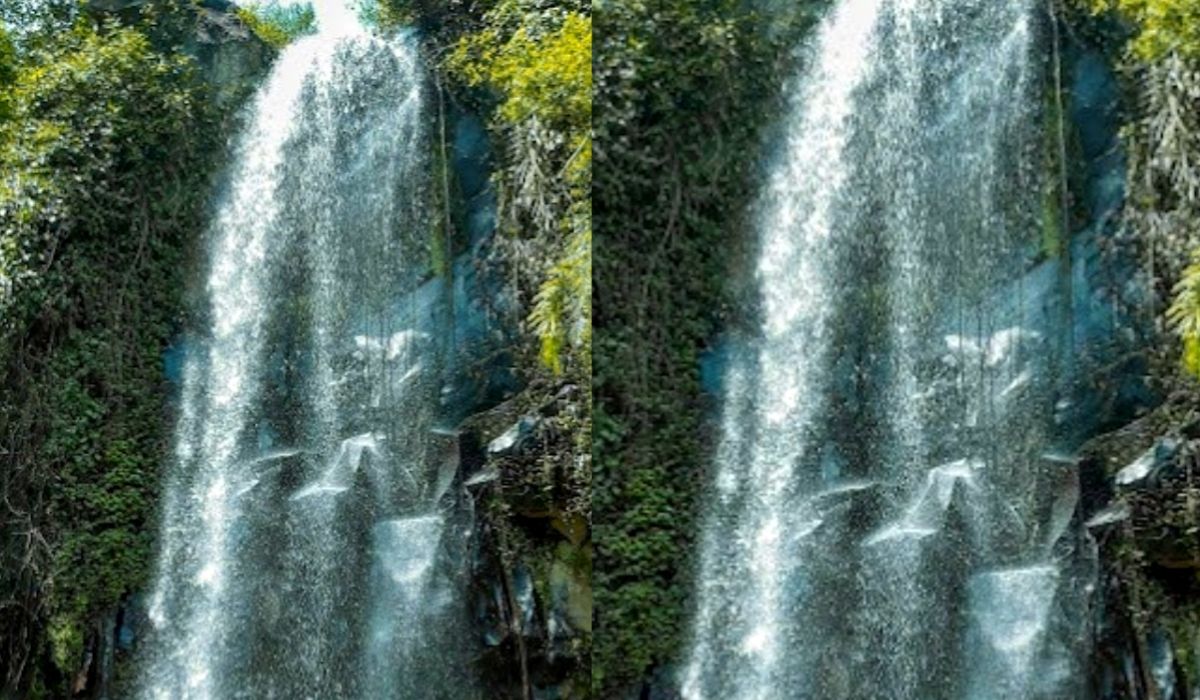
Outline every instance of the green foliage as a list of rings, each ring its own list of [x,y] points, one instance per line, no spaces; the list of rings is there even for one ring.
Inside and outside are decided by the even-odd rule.
[[[506,37],[501,29],[489,28],[464,38],[450,58],[451,67],[460,71],[470,85],[486,84],[504,97],[498,115],[508,124],[515,125],[535,117],[548,127],[557,129],[568,135],[567,146],[573,153],[590,136],[592,95],[591,45],[592,37],[590,18],[574,13],[568,13],[558,28],[537,36],[524,25]]]
[[[1142,97],[1139,117],[1127,131],[1126,142],[1131,155],[1130,198],[1127,217],[1137,232],[1150,268],[1157,272],[1156,284],[1163,295],[1173,298],[1165,316],[1169,326],[1182,340],[1182,364],[1186,372],[1194,377],[1200,377],[1200,268],[1197,256],[1200,249],[1200,61],[1188,61],[1172,53],[1144,68],[1139,87]]]
[[[418,26],[429,37],[432,48],[439,53],[452,50],[456,42],[465,35],[486,25],[485,14],[495,4],[495,0],[366,0],[363,5],[364,13],[371,22],[386,30],[404,26]]]
[[[0,24],[0,126],[11,117],[11,98],[7,86],[12,85],[16,78],[17,64],[15,49],[4,27]]]
[[[1185,370],[1193,376],[1200,378],[1200,254],[1194,254],[1192,263],[1185,268],[1179,281],[1174,288],[1174,298],[1167,312],[1167,318],[1173,331],[1179,335],[1183,342],[1182,364]]]
[[[484,86],[500,99],[494,117],[497,130],[509,136],[508,163],[500,175],[509,232],[525,242],[518,270],[534,289],[530,326],[539,339],[541,362],[555,374],[563,372],[565,364],[571,364],[582,377],[590,370],[591,276],[591,211],[590,207],[592,94],[591,18],[567,7],[552,12],[533,12],[520,0],[507,0],[488,11],[486,27],[461,38],[446,62],[450,70],[470,86]]]
[[[16,74],[16,56],[14,47],[7,31],[1,24],[0,26],[0,85],[6,86],[10,85],[14,82]]]
[[[0,4],[0,24],[6,27],[17,45],[24,45],[31,40],[35,42],[71,28],[77,17],[81,6],[80,0],[6,0]]]
[[[69,30],[42,37],[26,55],[5,92],[13,109],[0,137],[0,358],[0,438],[5,460],[2,494],[9,507],[0,528],[19,535],[0,543],[0,591],[13,593],[0,601],[0,670],[5,688],[48,687],[51,694],[66,695],[58,686],[79,668],[99,617],[143,581],[148,564],[158,465],[165,447],[160,356],[180,307],[182,258],[200,225],[212,156],[217,152],[217,123],[187,58],[156,50],[140,29],[80,22]],[[39,656],[47,648],[60,676],[39,677]]]
[[[1192,58],[1200,58],[1200,4],[1193,0],[1083,0],[1094,13],[1117,11],[1134,24],[1137,34],[1132,44],[1133,51],[1141,60],[1154,61],[1174,52]]]
[[[237,15],[260,40],[276,49],[281,49],[299,37],[313,33],[315,29],[315,15],[311,4],[295,5],[281,5],[277,2],[272,1],[265,3],[251,3],[237,8]]]
[[[696,534],[696,509],[711,449],[705,438],[707,409],[700,385],[699,357],[718,329],[729,322],[730,291],[726,282],[748,252],[750,231],[746,221],[762,128],[778,97],[781,76],[791,71],[792,50],[821,2],[797,3],[788,17],[760,18],[737,0],[652,0],[602,3],[595,64],[597,157],[596,322],[594,392],[597,403],[593,445],[596,519],[596,641],[593,679],[598,698],[631,695],[649,668],[676,660],[684,645],[692,580],[690,556]]]
[[[591,348],[591,316],[592,276],[591,229],[581,227],[568,240],[564,256],[553,265],[537,293],[530,317],[540,341],[540,360],[556,374],[563,372],[562,359],[568,346]],[[584,358],[591,356],[585,351]]]

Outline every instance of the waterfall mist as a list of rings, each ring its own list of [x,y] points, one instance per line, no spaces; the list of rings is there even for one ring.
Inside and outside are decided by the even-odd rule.
[[[721,699],[1059,700],[1077,696],[1089,569],[1078,528],[1071,527],[1079,487],[1074,469],[1056,454],[1060,346],[1029,328],[1021,288],[1010,284],[1040,234],[1043,73],[1040,6],[1030,0],[841,0],[833,5],[805,52],[803,75],[793,82],[759,206],[760,332],[730,361],[725,380],[721,439],[701,542],[692,640],[681,676],[684,698]]]
[[[146,698],[461,698],[468,695],[461,581],[469,514],[450,488],[456,469],[454,437],[437,430],[444,349],[428,304],[419,304],[413,291],[430,272],[424,77],[414,37],[380,38],[367,33],[344,6],[319,2],[318,33],[286,47],[251,103],[208,234],[206,297],[187,338],[174,456],[165,485],[158,568],[148,608],[152,627],[140,665],[139,693]]]

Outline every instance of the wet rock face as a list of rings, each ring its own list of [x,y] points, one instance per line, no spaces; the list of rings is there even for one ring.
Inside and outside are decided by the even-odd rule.
[[[1175,396],[1163,406],[1114,432],[1095,439],[1084,448],[1081,466],[1086,480],[1095,485],[1085,502],[1086,528],[1097,544],[1101,570],[1094,604],[1096,648],[1091,675],[1095,696],[1104,700],[1182,699],[1195,697],[1200,688],[1200,668],[1196,667],[1200,606],[1200,529],[1200,484],[1195,478],[1200,445],[1200,425],[1195,396]]]
[[[1133,543],[1146,566],[1162,569],[1161,575],[1170,579],[1170,571],[1200,573],[1200,538],[1197,531],[1200,524],[1200,475],[1196,473],[1200,447],[1194,426],[1186,429],[1182,435],[1160,437],[1133,462],[1116,473],[1114,479],[1116,490],[1115,502],[1127,506],[1128,526]]]
[[[230,106],[238,102],[253,89],[269,67],[275,56],[275,51],[256,37],[235,13],[232,4],[210,1],[196,6],[194,31],[183,49],[197,60],[205,80],[213,87],[213,97],[219,107]]]
[[[1090,595],[1092,651],[1089,670],[1089,697],[1104,700],[1184,699],[1198,697],[1197,636],[1200,593],[1200,541],[1196,537],[1197,500],[1192,478],[1198,437],[1194,396],[1174,396],[1162,404],[1145,383],[1148,368],[1142,350],[1157,342],[1152,329],[1153,310],[1148,291],[1136,283],[1132,256],[1116,254],[1127,171],[1121,151],[1120,128],[1129,116],[1121,102],[1120,85],[1113,70],[1120,46],[1087,46],[1072,37],[1063,53],[1068,115],[1076,137],[1072,158],[1073,192],[1089,224],[1072,242],[1072,279],[1080,282],[1070,298],[1072,336],[1092,341],[1078,362],[1081,393],[1060,411],[1064,430],[1080,440],[1089,438],[1079,452],[1080,518],[1086,539],[1094,549],[1098,573]],[[1071,34],[1088,34],[1075,26]]]
[[[531,391],[469,418],[463,426],[471,449],[463,455],[475,466],[463,470],[464,484],[477,506],[476,547],[471,570],[474,625],[482,651],[479,664],[487,687],[498,697],[564,700],[589,697],[590,671],[589,643],[592,623],[592,548],[589,523],[572,505],[569,495],[563,488],[564,455],[570,456],[570,431],[565,428],[575,418],[579,388],[569,384],[558,387],[534,387]]]
[[[592,612],[591,569],[593,553],[590,543],[559,542],[549,554],[539,548],[507,564],[497,554],[499,533],[493,529],[485,533],[474,568],[474,615],[483,648],[480,663],[489,687],[500,697],[523,697],[544,698],[565,699],[586,697],[586,659],[581,658],[582,644],[591,631]]]

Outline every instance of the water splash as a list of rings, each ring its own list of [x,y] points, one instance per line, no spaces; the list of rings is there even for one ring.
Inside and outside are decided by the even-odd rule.
[[[463,697],[467,692],[456,607],[437,603],[459,595],[452,560],[462,553],[453,496],[447,496],[435,435],[442,352],[412,294],[428,270],[424,78],[413,36],[385,40],[368,34],[344,3],[316,2],[320,30],[286,47],[250,107],[209,233],[207,303],[188,346],[173,463],[167,476],[158,565],[139,687],[142,697],[199,700],[236,697],[293,698]]]
[[[1030,0],[841,0],[829,11],[805,53],[805,74],[788,87],[788,113],[759,206],[761,329],[753,343],[730,362],[714,486],[702,540],[693,637],[680,682],[688,700],[850,699],[955,700],[984,687],[1019,688],[1019,698],[1044,700],[1072,697],[1069,675],[1049,671],[1071,666],[1062,622],[1051,625],[1057,586],[1070,578],[1045,557],[1058,520],[1039,500],[1060,477],[1039,457],[1053,440],[1050,346],[1026,328],[1020,300],[988,298],[1020,264],[1019,253],[1035,238],[1040,112],[1037,5]],[[1001,670],[985,660],[1018,634],[1004,624],[1029,636]],[[1028,580],[1050,588],[1035,601],[1026,592]]]

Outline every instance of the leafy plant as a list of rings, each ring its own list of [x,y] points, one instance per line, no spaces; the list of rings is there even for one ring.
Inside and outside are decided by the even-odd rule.
[[[1131,48],[1142,61],[1154,61],[1172,53],[1190,57],[1200,57],[1200,5],[1193,0],[1085,0],[1093,12],[1118,11],[1129,19],[1136,27],[1137,34]]]
[[[586,228],[581,228],[569,237],[564,256],[553,265],[538,291],[530,317],[540,341],[542,362],[557,375],[563,371],[561,358],[568,346],[589,348],[591,343],[591,312],[590,308],[592,272],[591,257],[591,230]]]
[[[1183,342],[1182,362],[1185,370],[1195,376],[1200,377],[1200,255],[1194,254],[1192,263],[1184,269],[1181,278],[1174,288],[1175,296],[1167,312],[1167,318],[1173,331],[1180,336]]]
[[[11,117],[11,98],[5,86],[9,86],[15,81],[17,64],[15,49],[10,38],[2,25],[0,25],[0,125]]]
[[[566,14],[558,28],[537,33],[522,25],[509,35],[496,28],[489,28],[463,38],[449,59],[451,67],[461,72],[469,85],[488,85],[503,97],[497,115],[507,124],[519,124],[534,116],[548,127],[559,129],[567,135],[567,150],[573,154],[590,136],[592,96],[591,46],[591,18],[573,12]]]

